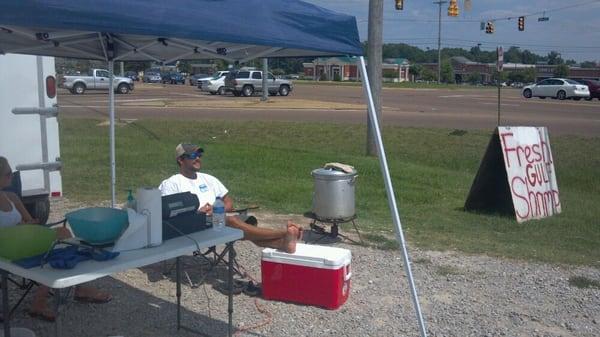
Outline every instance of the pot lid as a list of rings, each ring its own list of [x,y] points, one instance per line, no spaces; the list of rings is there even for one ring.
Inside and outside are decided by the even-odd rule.
[[[357,174],[356,170],[353,169],[352,172],[348,173],[332,168],[320,168],[312,171],[311,175],[314,177],[319,177],[325,179],[336,179],[356,176]]]

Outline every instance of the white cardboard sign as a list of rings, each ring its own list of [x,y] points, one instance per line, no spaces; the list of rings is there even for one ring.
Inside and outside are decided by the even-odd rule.
[[[514,208],[517,221],[522,222],[532,219],[541,219],[561,212],[561,205],[559,197],[559,191],[554,168],[554,163],[547,130],[545,127],[498,127],[498,134]]]

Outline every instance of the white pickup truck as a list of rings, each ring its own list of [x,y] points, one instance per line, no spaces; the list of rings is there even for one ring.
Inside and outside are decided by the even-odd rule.
[[[82,94],[87,90],[108,90],[109,86],[109,73],[107,70],[99,69],[93,69],[86,75],[82,75],[64,76],[60,83],[61,87],[68,89],[73,94]],[[125,94],[134,89],[134,84],[131,78],[114,76],[113,80],[115,91],[116,93]]]

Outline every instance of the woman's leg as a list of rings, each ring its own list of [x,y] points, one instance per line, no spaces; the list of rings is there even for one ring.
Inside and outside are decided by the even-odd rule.
[[[48,307],[49,288],[45,286],[39,286],[36,290],[34,296],[33,301],[29,310],[29,314],[34,317],[37,317],[44,320],[49,321],[54,321],[56,317],[56,313]]]

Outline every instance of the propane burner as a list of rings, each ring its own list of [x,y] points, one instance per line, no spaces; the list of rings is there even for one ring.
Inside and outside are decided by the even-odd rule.
[[[311,233],[314,233],[320,236],[312,243],[316,243],[326,238],[335,239],[339,237],[357,244],[364,244],[358,228],[355,221],[357,217],[356,214],[350,217],[334,219],[323,218],[318,216],[312,212],[308,212],[303,215],[312,220],[310,224]],[[346,223],[351,222],[359,238],[360,242],[352,239],[345,235],[340,233],[338,224]],[[327,223],[331,225],[329,233],[326,228]]]

